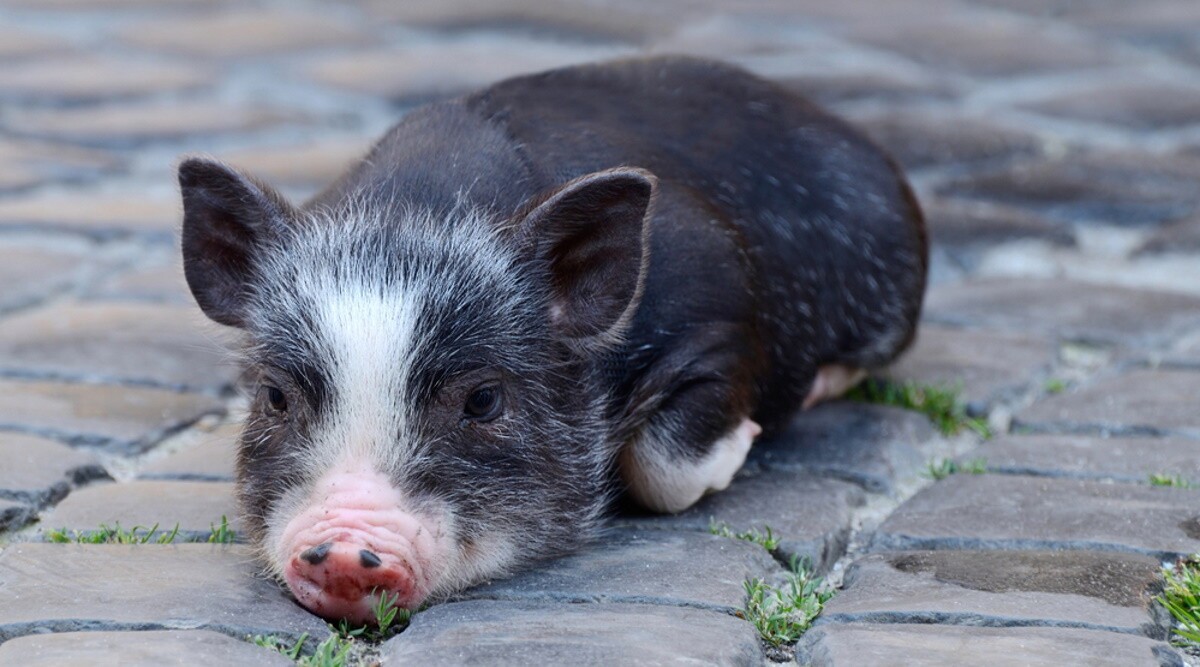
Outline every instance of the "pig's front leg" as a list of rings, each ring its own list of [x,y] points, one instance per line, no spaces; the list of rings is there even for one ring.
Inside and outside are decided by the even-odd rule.
[[[630,495],[643,506],[658,512],[673,513],[687,509],[707,493],[726,489],[745,460],[754,439],[763,431],[756,422],[732,409],[719,382],[689,388],[669,401],[665,408],[652,416],[647,422],[624,446],[619,457],[620,472]],[[730,417],[720,415],[735,412]]]

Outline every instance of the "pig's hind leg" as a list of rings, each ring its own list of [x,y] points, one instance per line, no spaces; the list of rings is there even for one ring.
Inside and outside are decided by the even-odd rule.
[[[811,388],[803,401],[802,408],[806,410],[823,401],[839,398],[866,378],[868,372],[864,369],[841,364],[828,364],[819,367]]]
[[[763,431],[756,422],[729,409],[729,401],[718,381],[688,388],[671,398],[624,446],[619,457],[620,472],[630,495],[642,505],[654,511],[672,513],[685,510],[707,493],[725,489],[742,466],[753,441]]]

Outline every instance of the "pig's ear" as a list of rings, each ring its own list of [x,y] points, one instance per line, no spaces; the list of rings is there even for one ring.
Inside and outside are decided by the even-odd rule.
[[[519,234],[550,271],[551,285],[550,319],[553,325],[570,343],[585,349],[602,348],[620,339],[638,305],[642,292],[648,258],[648,220],[657,182],[650,172],[632,168],[616,168],[583,176],[567,183],[528,213],[519,227]]]
[[[236,327],[244,327],[246,323],[246,300],[254,262],[260,247],[274,235],[290,213],[290,207],[279,194],[218,162],[199,158],[190,158],[181,163],[178,173],[183,203],[182,251],[185,276],[193,296],[204,313],[216,322]]]

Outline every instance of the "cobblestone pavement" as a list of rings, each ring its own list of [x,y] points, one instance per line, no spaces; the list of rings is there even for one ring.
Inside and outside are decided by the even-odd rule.
[[[928,215],[934,242],[933,277],[920,341],[891,375],[930,383],[959,383],[972,411],[988,417],[997,437],[942,436],[918,413],[852,402],[826,405],[801,418],[786,439],[760,445],[735,486],[677,517],[621,517],[611,538],[589,551],[431,608],[379,650],[385,659],[433,664],[666,663],[679,660],[756,665],[768,660],[752,625],[739,618],[746,578],[778,576],[790,555],[804,556],[843,587],[813,629],[779,658],[817,665],[1175,665],[1187,658],[1166,644],[1169,619],[1151,600],[1163,561],[1200,550],[1200,490],[1151,486],[1151,473],[1200,481],[1200,7],[1194,0],[633,1],[483,0],[236,3],[211,0],[0,0],[0,532],[0,664],[92,663],[102,654],[121,664],[288,662],[246,640],[249,634],[325,637],[327,628],[262,579],[245,545],[66,545],[46,543],[48,529],[179,525],[179,540],[203,539],[222,515],[233,516],[231,473],[238,409],[222,331],[202,320],[181,282],[175,236],[180,215],[172,168],[180,153],[202,152],[228,159],[302,197],[329,180],[408,107],[520,72],[625,54],[683,52],[727,58],[785,82],[852,120],[893,151],[910,171]],[[770,526],[782,542],[774,559],[756,544],[710,535],[710,517],[739,529]],[[986,459],[988,474],[925,478],[929,461]]]

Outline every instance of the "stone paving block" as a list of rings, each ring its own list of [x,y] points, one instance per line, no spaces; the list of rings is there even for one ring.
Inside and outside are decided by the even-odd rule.
[[[850,36],[859,41],[900,54],[914,61],[943,70],[983,76],[999,77],[1082,69],[1095,69],[1114,62],[1113,56],[1102,40],[1058,30],[1041,22],[1016,16],[966,14],[962,12],[935,14],[921,12],[919,20],[910,15],[901,21],[876,21],[852,30]]]
[[[192,57],[253,57],[288,51],[300,51],[340,46],[355,46],[373,41],[368,34],[329,14],[305,13],[285,10],[232,7],[223,12],[197,16],[193,14],[170,16],[137,22],[120,31],[119,36],[125,43],[150,50]]]
[[[88,665],[92,667],[157,667],[170,664],[287,666],[295,664],[278,652],[208,630],[157,630],[137,632],[72,632],[23,636],[0,645],[0,663],[33,667],[57,667],[63,665]]]
[[[411,625],[403,634],[386,642],[382,648],[383,664],[446,665],[544,665],[567,664],[594,665],[663,665],[670,664],[761,665],[765,662],[752,624],[730,616],[705,610],[632,604],[554,604],[523,602],[473,601],[439,605],[416,615]]]
[[[8,546],[0,555],[0,643],[24,635],[51,632],[187,629],[212,630],[235,636],[274,634],[296,637],[305,632],[318,639],[328,635],[326,624],[294,603],[275,582],[259,577],[260,568],[248,547],[199,544],[169,545],[94,545],[19,543]]]
[[[156,303],[168,303],[196,308],[195,302],[187,285],[181,264],[181,259],[173,254],[168,258],[112,275],[86,290],[84,296],[89,299],[112,301],[142,301]]]
[[[954,83],[927,74],[910,72],[885,74],[871,68],[863,71],[810,71],[779,77],[782,84],[800,94],[824,106],[835,108],[842,104],[864,100],[878,100],[893,103],[954,99],[960,93]]]
[[[1049,115],[1124,126],[1139,130],[1157,130],[1190,125],[1200,122],[1200,86],[1190,86],[1177,79],[1155,79],[1139,78],[1123,82],[1105,81],[1089,87],[1067,90],[1043,100],[1021,105],[1021,107]]]
[[[221,158],[255,176],[263,179],[276,186],[289,186],[316,190],[331,183],[350,167],[352,163],[366,155],[375,138],[356,136],[328,139],[315,139],[292,145],[246,148],[222,154]]]
[[[874,554],[856,561],[845,574],[843,590],[828,603],[819,622],[928,623],[977,627],[1008,627],[1031,626],[1073,627],[1144,635],[1154,639],[1166,639],[1170,624],[1167,613],[1150,605],[1155,587],[1161,580],[1161,562],[1148,556],[1109,553],[1032,551],[938,551]]]
[[[0,59],[18,59],[44,55],[68,49],[67,42],[51,34],[31,31],[3,25],[0,29]]]
[[[838,478],[855,483],[874,493],[894,493],[897,481],[917,473],[927,462],[917,447],[937,437],[932,425],[923,415],[897,408],[844,401],[824,404],[796,416],[784,432],[756,443],[748,457],[749,463],[768,469],[798,471]]]
[[[32,506],[22,503],[0,499],[0,533],[19,528],[30,522],[36,514],[35,510]]]
[[[153,62],[145,58],[115,56],[84,52],[75,54],[16,64],[8,64],[0,70],[0,98],[29,100],[60,103],[80,103],[150,94],[176,92],[195,89],[211,84],[214,80],[213,73],[200,66],[178,63]]]
[[[1167,644],[1146,638],[1124,634],[1065,628],[983,628],[933,625],[875,624],[831,624],[814,628],[802,638],[797,648],[797,662],[814,667],[857,667],[865,665],[884,667],[959,667],[966,664],[975,667],[1060,667],[1064,665],[1087,665],[1093,667],[1182,667],[1182,660]]]
[[[972,162],[1010,159],[1017,156],[1028,156],[1040,153],[1041,143],[1036,136],[1026,131],[998,125],[982,118],[926,110],[877,113],[871,116],[854,118],[855,124],[886,149],[908,169]]]
[[[477,599],[654,604],[702,608],[732,614],[744,606],[746,579],[767,577],[780,571],[780,567],[758,544],[688,531],[641,530],[618,530],[582,552],[555,560],[507,579],[482,585],[459,594],[459,599]]]
[[[97,445],[124,453],[135,453],[146,449],[163,436],[191,424],[206,415],[225,413],[223,402],[213,396],[136,387],[119,387],[44,381],[0,380],[0,431],[19,431],[47,436],[81,445]]]
[[[137,191],[115,192],[47,192],[43,191],[24,196],[0,199],[0,229],[27,231],[63,230],[85,234],[95,238],[104,239],[131,234],[143,235],[158,240],[169,240],[173,238],[183,216],[177,193],[170,197]]]
[[[235,334],[210,322],[196,307],[159,304],[107,302],[83,303],[59,303],[49,307],[20,313],[0,322],[0,372],[35,377],[48,377],[148,384],[173,388],[204,389],[215,391],[233,385],[240,372],[230,353]]]
[[[1200,320],[1200,299],[1187,295],[1061,280],[1004,278],[934,286],[927,294],[924,317],[926,321],[957,326],[985,327],[1018,332],[1049,332],[1065,338],[1097,343],[1155,344],[1163,341],[1175,333]]]
[[[887,377],[901,381],[910,381],[937,386],[958,387],[971,413],[984,414],[992,403],[1017,396],[1034,381],[1050,372],[1057,355],[1056,345],[1045,335],[950,328],[927,323],[920,327],[915,345],[894,364],[882,373]]]
[[[0,244],[0,285],[4,286],[0,291],[0,312],[27,306],[68,288],[83,275],[88,259],[82,250],[65,244],[57,248],[44,245],[18,244]]]
[[[1146,239],[1135,251],[1135,257],[1162,255],[1175,253],[1184,254],[1193,254],[1200,253],[1200,216],[1196,216],[1171,223],[1160,228],[1149,235]]]
[[[95,177],[118,166],[120,161],[109,152],[54,143],[0,138],[0,192],[27,188],[51,181],[79,181]]]
[[[197,436],[198,442],[188,448],[147,464],[142,470],[139,476],[144,479],[178,479],[208,481],[233,481],[235,473],[236,452],[242,428],[241,421],[223,425],[212,431]]]
[[[158,532],[170,533],[178,524],[180,541],[206,541],[215,526],[220,526],[222,517],[226,517],[232,530],[238,533],[240,526],[232,483],[184,481],[138,481],[118,483],[97,483],[75,491],[50,512],[42,514],[41,521],[46,530],[66,529],[69,534],[94,532],[103,524],[113,528],[118,522],[123,529],[158,527]]]
[[[72,482],[79,483],[108,476],[106,471],[92,453],[74,449],[52,440],[10,432],[0,432],[0,461],[5,462],[0,469],[0,497],[18,501],[36,506],[56,502],[66,496]]]
[[[639,528],[666,528],[680,530],[709,531],[714,523],[728,525],[735,533],[754,529],[764,533],[768,527],[779,541],[777,556],[785,563],[795,557],[804,559],[819,571],[825,571],[844,554],[850,535],[854,510],[865,502],[864,494],[859,487],[842,481],[787,471],[765,471],[739,475],[727,490],[703,497],[696,505],[677,515],[629,514],[616,520],[617,525]]]
[[[398,21],[410,26],[452,31],[509,29],[591,41],[612,40],[640,43],[654,37],[663,36],[696,14],[696,8],[672,3],[667,5],[627,2],[606,2],[600,12],[597,7],[566,0],[447,0],[435,3],[400,3],[383,0],[368,0],[365,5],[374,17],[390,21]]]
[[[878,529],[871,542],[872,550],[901,549],[997,549],[1114,551],[1143,554],[1166,560],[1200,550],[1200,490],[1193,490],[1025,476],[960,474],[951,476],[928,487],[900,506]]]
[[[15,112],[9,116],[7,125],[15,132],[22,135],[75,142],[84,146],[125,149],[156,141],[175,141],[211,135],[258,132],[286,125],[302,125],[311,122],[311,117],[299,112],[260,104],[236,105],[219,102],[138,101],[104,106]]]
[[[317,82],[372,95],[415,102],[465,93],[511,76],[596,60],[601,60],[627,54],[624,49],[610,46],[568,43],[499,34],[466,38],[447,38],[436,42],[416,43],[402,47],[366,51],[323,59],[308,71]]]
[[[1073,231],[1026,210],[969,200],[957,200],[937,198],[926,198],[922,203],[932,242],[936,245],[958,248],[976,246],[992,246],[1017,240],[1034,240],[1041,241],[1060,247],[1069,247],[1077,245]]]
[[[1180,438],[1107,438],[1092,436],[1049,435],[1010,435],[985,443],[969,456],[986,458],[988,472],[1086,479],[1109,479],[1123,482],[1147,483],[1152,474],[1173,475],[1200,484],[1200,440]]]
[[[1050,158],[1025,160],[955,179],[937,188],[937,194],[975,198],[1030,208],[1065,222],[1098,221],[1110,224],[1134,226],[1149,226],[1193,214],[1200,206],[1200,191],[1193,187],[1200,175],[1200,160],[1188,157],[1168,157],[1135,153],[1109,152],[1091,152]]]
[[[1098,432],[1122,435],[1183,433],[1200,439],[1200,372],[1185,370],[1153,369],[1136,369],[1120,375],[1100,379],[1080,389],[1044,398],[1018,414],[1015,422],[1019,427],[1042,432]]]

